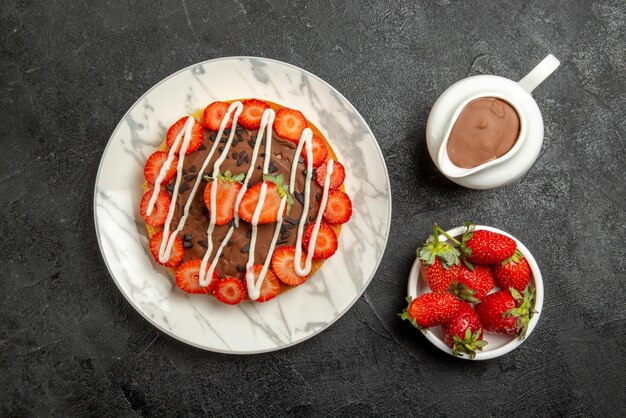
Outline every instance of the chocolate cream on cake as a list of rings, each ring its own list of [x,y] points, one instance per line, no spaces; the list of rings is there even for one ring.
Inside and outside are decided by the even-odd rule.
[[[279,138],[273,132],[269,172],[276,176],[282,174],[288,184],[294,158],[299,160],[296,170],[294,200],[289,211],[285,215],[280,234],[276,245],[296,245],[297,226],[302,214],[306,175],[306,165],[300,155],[294,155],[298,144]],[[202,183],[194,197],[187,220],[179,236],[183,239],[185,248],[183,261],[192,258],[202,259],[205,255],[207,247],[207,230],[209,226],[210,216],[204,200],[204,190],[208,182],[203,178],[212,174],[214,164],[224,149],[230,130],[225,130],[221,139],[222,143],[210,160],[203,175]],[[265,146],[261,147],[256,161],[251,161],[255,141],[259,130],[247,130],[238,126],[227,156],[219,169],[223,173],[230,171],[233,176],[247,171],[252,163],[256,167],[250,179],[248,188],[262,181],[262,168],[265,157]],[[241,219],[239,225],[234,231],[223,251],[215,267],[220,277],[244,277],[249,254],[250,234],[253,227]],[[205,130],[203,144],[197,151],[185,156],[181,182],[172,221],[172,230],[176,229],[200,169],[214,143],[216,131]],[[266,260],[276,223],[258,225],[255,260]],[[310,183],[310,193],[307,223],[314,221],[319,209],[323,189],[316,183],[314,175]],[[225,225],[216,225],[212,235],[213,247],[209,260],[213,260],[218,248],[234,221]],[[171,199],[176,177],[166,185],[165,190]]]

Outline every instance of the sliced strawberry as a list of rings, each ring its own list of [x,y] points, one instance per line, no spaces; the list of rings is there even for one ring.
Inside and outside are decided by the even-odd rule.
[[[234,217],[234,211],[237,195],[243,186],[240,182],[244,177],[244,173],[233,177],[229,170],[223,175],[219,176],[218,179],[216,194],[216,225],[224,225],[231,221]],[[211,204],[211,191],[213,181],[209,181],[205,189],[204,198],[206,206],[210,212]]]
[[[224,117],[227,112],[230,105],[229,103],[216,101],[217,102],[213,102],[206,107],[203,113],[203,118],[205,127],[210,130],[218,131]],[[226,124],[225,129],[231,128],[232,124],[232,119],[234,115],[231,113],[230,120]]]
[[[272,299],[278,294],[280,287],[280,283],[272,271],[268,269],[261,285],[259,296],[256,300],[256,302],[264,302],[268,301]],[[253,268],[254,280],[256,281],[264,265],[254,265]],[[247,289],[247,278],[244,278],[244,284]]]
[[[315,169],[325,162],[328,155],[328,151],[325,144],[323,139],[313,134],[312,141],[312,149],[313,159],[312,164]],[[306,146],[304,146],[302,150],[302,155],[306,164],[307,158]]]
[[[194,124],[191,131],[191,137],[185,153],[187,155],[195,151],[202,145],[203,139],[203,130],[202,126],[198,121],[194,120]],[[172,125],[169,129],[167,133],[166,143],[168,147],[172,147],[179,132],[183,129],[188,117],[185,116]],[[184,133],[175,152],[179,155],[184,139]]]
[[[296,274],[294,267],[295,253],[295,246],[282,246],[275,249],[271,263],[272,270],[281,281],[286,284],[292,286],[296,286],[306,281],[309,275],[302,277]],[[305,259],[304,252],[301,257],[301,267],[304,263]]]
[[[330,177],[330,183],[329,187],[334,189],[339,188],[342,184],[345,178],[345,169],[343,165],[337,161],[334,161],[333,166],[333,171]],[[323,164],[323,165],[316,169],[316,182],[322,187],[324,187],[324,179],[325,181],[327,163]]]
[[[224,278],[217,281],[213,292],[215,297],[221,302],[227,304],[234,305],[239,303],[245,299],[246,294],[244,286],[240,279],[231,277],[229,278]]]
[[[267,190],[266,195],[259,219],[258,224],[263,224],[275,222],[277,221],[279,207],[281,199],[277,185],[270,181],[264,181],[253,186],[246,191],[240,204],[239,209],[239,214],[240,218],[247,222],[251,223],[257,205],[259,200],[261,188],[263,183],[267,183]]]
[[[298,143],[303,131],[307,126],[306,120],[303,114],[299,111],[287,108],[281,108],[276,114],[273,127],[276,134],[282,138],[293,142]]]
[[[159,260],[159,251],[160,247],[163,237],[163,231],[159,231],[153,235],[150,240],[150,249],[153,256],[156,262],[167,267],[175,268],[179,265],[182,260],[184,254],[183,241],[178,237],[176,237],[172,248],[169,260],[165,263],[161,263]]]
[[[318,235],[315,243],[315,247],[313,257],[314,260],[320,260],[329,258],[336,252],[338,245],[336,234],[332,227],[324,223],[321,223]],[[303,235],[303,248],[307,252],[312,233],[314,223],[310,223],[306,228]]]
[[[176,282],[178,287],[185,292],[195,294],[210,294],[218,279],[217,273],[214,269],[210,282],[206,287],[200,286],[199,279],[200,268],[202,260],[200,259],[189,259],[179,266],[176,272]],[[207,264],[206,270],[207,272],[211,264]]]
[[[140,213],[142,218],[148,225],[156,227],[164,225],[168,213],[171,200],[167,193],[162,190],[158,192],[154,207],[149,217],[147,213],[149,202],[152,196],[153,190],[149,190],[143,195],[140,206]]]
[[[346,223],[350,219],[352,212],[352,204],[348,195],[343,191],[336,189],[330,189],[329,191],[327,203],[323,216],[323,220],[328,223],[333,225]]]
[[[149,184],[154,185],[160,173],[162,167],[168,157],[168,153],[163,151],[157,151],[148,158],[144,170],[144,175],[146,180]],[[165,184],[173,177],[176,175],[177,171],[178,158],[174,154],[170,168],[166,173],[160,184]]]
[[[250,129],[259,129],[262,117],[264,111],[270,108],[265,102],[255,99],[250,99],[242,102],[243,106],[243,111],[239,117],[238,122],[243,128]]]

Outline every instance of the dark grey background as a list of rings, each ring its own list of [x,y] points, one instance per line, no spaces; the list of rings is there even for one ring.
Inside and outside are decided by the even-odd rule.
[[[182,0],[149,2],[2,1],[0,20],[0,415],[259,415],[338,416],[479,415],[518,416],[541,415],[600,416],[625,414],[626,328],[624,226],[626,222],[625,1],[461,1],[327,2]],[[92,192],[100,156],[117,122],[138,97],[164,77],[192,63],[229,55],[263,56],[285,61],[313,72],[341,91],[359,109],[377,137],[388,165],[393,197],[393,221],[388,248],[375,278],[357,304],[327,331],[297,346],[271,354],[244,356],[214,354],[189,347],[156,330],[129,306],[112,281],[100,255],[93,226]],[[426,237],[433,221],[452,228],[466,219],[501,228],[517,236],[532,250],[544,273],[546,298],[539,326],[519,350],[490,362],[474,363],[451,358],[431,346],[421,334],[394,316],[402,308],[407,276],[419,241]],[[523,180],[499,190],[478,192],[462,189],[441,177],[427,155],[424,134],[429,109],[445,87],[466,76],[486,73],[519,79],[549,52],[561,59],[562,67],[534,93],[545,120],[545,141],[540,158]]]

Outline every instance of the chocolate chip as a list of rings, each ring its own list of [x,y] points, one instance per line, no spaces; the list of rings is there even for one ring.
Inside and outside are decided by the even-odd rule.
[[[196,167],[195,165],[191,165],[193,166],[189,167],[189,172],[194,173],[196,172]]]
[[[298,163],[301,164],[305,163],[304,162],[304,159],[301,155],[298,159]]]
[[[312,215],[308,217],[308,220],[311,222],[316,218]]]
[[[246,237],[250,238],[252,235],[252,229],[248,229],[248,231],[246,233]]]
[[[193,243],[190,241],[183,241],[183,247],[186,248],[191,248],[193,247]]]
[[[233,242],[234,241],[230,240],[227,242],[227,246],[230,246],[228,247],[232,246]]]
[[[308,171],[308,170],[304,169],[306,170],[303,170],[303,174],[306,178]]]
[[[220,153],[224,151],[224,147],[222,146],[221,145],[218,149],[218,150]]]
[[[201,209],[201,213],[204,215],[208,215],[209,213],[209,211],[207,207],[203,205]]]
[[[322,197],[322,194],[318,192],[317,194],[316,192],[315,198],[317,202],[320,202]]]
[[[264,158],[266,154],[263,152],[261,154],[260,152],[260,157],[263,158]]]
[[[239,158],[241,158],[245,156],[246,155],[246,151],[245,150],[241,150],[238,155]]]
[[[249,163],[250,160],[249,159],[248,155],[245,155],[245,162],[248,163]]]
[[[249,140],[248,143],[250,146],[250,147],[254,147],[255,145],[255,141],[251,140]]]
[[[184,240],[187,241],[191,241],[192,239],[192,234],[190,233],[186,233],[184,236]]]
[[[271,161],[270,160],[269,166],[268,168],[270,173],[274,173],[274,172],[278,171],[278,167]]]
[[[197,176],[194,174],[189,174],[185,176],[184,175],[184,179],[187,181],[190,181],[194,179]]]
[[[186,175],[188,172],[187,171],[183,169],[181,173],[182,175]]]
[[[187,182],[183,182],[179,189],[179,193],[183,193],[184,192],[190,188],[189,184]]]
[[[244,162],[244,161],[243,157],[241,157],[237,160],[236,164],[238,167],[242,165]]]
[[[237,264],[236,268],[238,272],[243,273],[247,270],[246,269],[245,267],[238,264]]]
[[[197,149],[200,150],[205,150],[208,148],[203,144]]]
[[[228,128],[223,131],[223,132],[225,136],[231,135],[230,134],[231,130],[232,129]]]
[[[282,224],[280,230],[282,235],[283,234],[287,232],[289,232],[289,231],[286,225]]]
[[[233,219],[231,219],[228,224],[230,227],[234,227],[235,225],[235,220]]]
[[[284,231],[286,232],[281,232],[281,237],[286,239],[287,238],[290,236],[290,231],[288,230]]]
[[[241,132],[243,131],[243,127],[239,125],[237,125],[236,128],[236,132],[240,133]]]
[[[237,152],[233,152],[231,155],[232,158],[234,159],[238,158],[238,156]]]
[[[265,145],[266,144],[266,140],[264,138],[261,142],[261,145]]]
[[[296,199],[300,204],[304,205],[304,195],[301,193],[296,191],[295,193],[294,191],[294,195]]]
[[[249,243],[247,243],[241,248],[241,252],[244,253],[248,253],[250,248],[249,245]]]
[[[204,240],[198,240],[197,243],[201,246],[206,248],[207,246],[208,248],[208,245],[206,241]]]
[[[286,223],[293,225],[297,225],[298,221],[297,220],[290,217],[286,217],[285,220]]]
[[[166,190],[170,192],[173,192],[174,188],[174,185],[175,184],[171,183],[166,186]]]
[[[215,141],[216,138],[216,134],[212,134],[210,137],[210,139],[211,141]]]
[[[275,244],[280,245],[285,244],[289,241],[287,239],[283,239],[276,242],[278,243]]]

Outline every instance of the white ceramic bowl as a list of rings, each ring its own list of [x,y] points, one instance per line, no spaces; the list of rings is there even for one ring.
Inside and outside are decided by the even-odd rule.
[[[484,333],[484,338],[488,343],[481,352],[477,352],[476,356],[473,360],[486,360],[498,357],[508,353],[516,348],[529,338],[539,319],[542,309],[544,294],[543,283],[541,273],[536,261],[528,249],[516,238],[501,230],[492,227],[477,225],[475,230],[487,230],[499,233],[510,237],[516,241],[519,250],[529,263],[532,275],[530,282],[535,287],[535,303],[534,308],[536,312],[530,320],[524,341],[517,337],[488,333]],[[413,298],[430,291],[429,287],[420,274],[420,265],[419,258],[416,258],[410,273],[408,283],[408,295]],[[444,343],[441,327],[436,327],[426,331],[424,335],[431,343],[441,350],[453,356],[452,349]],[[446,231],[450,235],[454,237],[461,235],[466,229],[462,226]],[[463,354],[461,358],[472,360],[469,355]],[[438,238],[444,242],[448,239],[442,235]],[[490,294],[500,289],[496,287]]]

